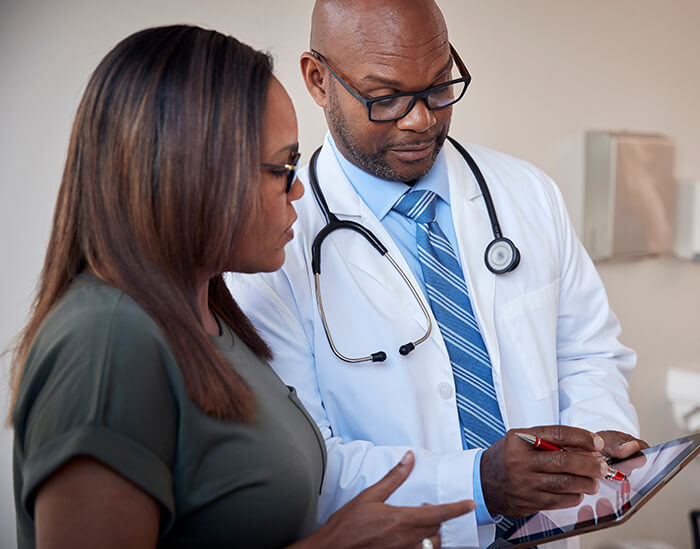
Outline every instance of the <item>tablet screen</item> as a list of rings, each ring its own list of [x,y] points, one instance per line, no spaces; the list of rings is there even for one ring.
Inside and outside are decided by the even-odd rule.
[[[567,537],[621,523],[631,515],[700,451],[700,434],[694,434],[647,449],[631,458],[615,463],[613,466],[627,475],[627,481],[600,480],[600,489],[596,495],[584,495],[584,500],[576,507],[539,512],[533,515],[525,524],[513,527],[491,545],[488,549],[510,548]]]

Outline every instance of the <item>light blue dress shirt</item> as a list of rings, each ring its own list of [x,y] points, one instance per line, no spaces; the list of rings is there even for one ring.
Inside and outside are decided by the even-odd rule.
[[[350,162],[338,151],[333,139],[329,136],[331,147],[342,170],[358,194],[382,224],[398,247],[421,288],[423,295],[427,295],[422,269],[418,256],[416,241],[416,222],[391,209],[397,200],[411,187],[407,184],[381,179],[364,171]],[[436,193],[436,219],[441,229],[449,241],[462,267],[462,262],[459,253],[454,225],[451,213],[447,167],[443,149],[438,155],[430,171],[415,184],[414,190],[428,190]],[[483,450],[479,450],[475,458],[473,474],[474,498],[477,504],[476,512],[477,524],[482,525],[492,523],[499,519],[491,516],[485,504],[480,478],[480,461]]]

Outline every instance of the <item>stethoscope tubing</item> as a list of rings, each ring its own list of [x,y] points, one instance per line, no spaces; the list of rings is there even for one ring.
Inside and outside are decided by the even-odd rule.
[[[342,360],[349,363],[374,362],[383,362],[388,357],[384,351],[378,351],[367,356],[355,358],[347,357],[340,352],[333,341],[327,321],[324,309],[320,284],[321,264],[321,246],[326,237],[336,230],[343,229],[348,229],[360,234],[384,257],[388,259],[391,264],[408,286],[419,305],[426,319],[427,329],[421,337],[400,346],[399,351],[400,355],[408,355],[415,347],[428,339],[432,331],[432,321],[428,310],[416,289],[408,277],[374,233],[359,223],[348,220],[340,220],[329,208],[318,182],[316,166],[321,147],[319,147],[312,156],[309,169],[309,179],[313,194],[326,220],[325,226],[317,233],[312,244],[312,270],[314,277],[317,304],[328,342],[334,354]]]
[[[315,199],[326,221],[325,225],[316,235],[312,243],[312,270],[314,277],[317,305],[327,339],[334,354],[343,361],[350,363],[373,362],[383,362],[388,357],[384,351],[378,351],[367,356],[355,358],[345,356],[337,348],[332,338],[324,310],[320,284],[321,264],[321,247],[325,238],[335,231],[341,229],[348,229],[360,234],[383,256],[387,258],[409,287],[427,320],[427,330],[419,339],[400,346],[399,353],[405,356],[430,337],[432,330],[432,322],[430,314],[420,295],[406,274],[388,252],[387,248],[369,229],[354,221],[339,219],[330,209],[319,185],[317,173],[317,163],[322,147],[319,147],[311,157],[309,169],[309,181]],[[489,270],[495,274],[504,274],[513,270],[518,266],[520,259],[519,251],[510,240],[502,236],[500,226],[490,192],[480,169],[469,153],[455,140],[448,136],[449,140],[465,159],[475,177],[481,191],[490,221],[494,238],[485,249],[484,260]]]
[[[448,136],[447,138],[463,157],[469,166],[473,174],[482,193],[492,229],[494,239],[502,238],[502,233],[491,195],[482,173],[480,169],[473,158],[459,142],[452,137]]]

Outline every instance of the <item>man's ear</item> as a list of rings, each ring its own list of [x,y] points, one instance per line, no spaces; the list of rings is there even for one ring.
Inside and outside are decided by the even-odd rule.
[[[330,75],[322,63],[309,52],[304,52],[300,58],[300,67],[304,81],[309,92],[314,100],[320,107],[325,108],[328,100],[327,90],[328,82]]]

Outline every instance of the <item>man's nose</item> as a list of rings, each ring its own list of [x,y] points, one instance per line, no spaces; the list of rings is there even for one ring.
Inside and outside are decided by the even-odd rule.
[[[433,111],[428,108],[424,99],[418,99],[409,112],[402,118],[396,121],[397,128],[406,131],[413,131],[419,133],[429,130],[437,121]]]

